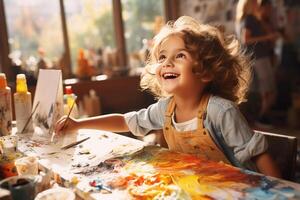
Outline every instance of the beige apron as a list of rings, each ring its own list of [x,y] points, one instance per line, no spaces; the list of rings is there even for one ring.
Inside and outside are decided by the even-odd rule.
[[[209,132],[204,126],[204,122],[206,111],[207,106],[210,95],[203,95],[200,102],[198,110],[198,125],[197,130],[180,132],[175,129],[172,125],[172,114],[175,108],[175,103],[173,97],[169,103],[165,115],[165,122],[163,132],[166,141],[170,150],[191,154],[208,159],[216,161],[222,161],[225,163],[230,164],[230,163],[222,151],[217,146],[211,137]]]

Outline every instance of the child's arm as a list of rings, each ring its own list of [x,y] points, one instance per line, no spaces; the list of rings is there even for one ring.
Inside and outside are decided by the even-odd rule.
[[[259,155],[254,157],[253,159],[257,166],[259,171],[260,172],[266,175],[275,177],[280,178],[281,178],[281,174],[279,169],[275,162],[274,161],[268,153],[263,153]]]
[[[64,116],[59,120],[58,120],[55,126],[55,133],[58,134],[62,132],[71,131],[76,130],[82,128],[99,129],[107,131],[118,132],[126,132],[130,131],[125,121],[123,114],[109,114],[107,115],[103,115],[95,117],[80,119],[77,120],[72,118],[67,119],[67,118],[68,117]],[[66,119],[67,121],[65,125],[65,123]]]

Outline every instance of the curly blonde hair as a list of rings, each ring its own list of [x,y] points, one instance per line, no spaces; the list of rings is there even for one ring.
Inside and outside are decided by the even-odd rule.
[[[207,88],[206,88],[209,93],[228,99],[237,103],[245,102],[245,97],[248,90],[251,77],[251,65],[249,56],[244,53],[237,39],[233,37],[227,37],[217,28],[213,26],[201,24],[192,18],[184,15],[174,22],[168,22],[154,38],[154,45],[151,49],[147,64],[145,68],[145,73],[142,75],[140,85],[143,90],[150,90],[156,97],[160,98],[164,97],[171,96],[162,90],[153,72],[153,68],[157,65],[158,54],[161,43],[168,37],[175,34],[183,38],[187,51],[190,53],[197,63],[196,67],[194,67],[193,72],[202,75],[209,75],[213,77]]]

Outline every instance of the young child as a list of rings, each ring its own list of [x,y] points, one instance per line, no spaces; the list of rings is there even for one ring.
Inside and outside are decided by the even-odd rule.
[[[172,23],[168,23],[158,34],[154,39],[154,45],[152,49],[146,71],[141,80],[141,88],[151,90],[160,100],[145,109],[124,114],[112,114],[78,120],[70,119],[65,129],[72,130],[83,128],[93,128],[116,132],[125,132],[130,131],[137,136],[144,136],[151,131],[163,129],[163,134],[169,149],[205,157],[212,160],[221,161],[240,167],[258,171],[267,175],[280,177],[280,174],[269,155],[266,153],[267,145],[265,138],[261,135],[253,133],[240,113],[235,103],[239,103],[244,99],[250,77],[250,70],[247,56],[241,53],[237,40],[227,38],[215,27],[200,24],[191,17],[184,16]],[[66,118],[65,116],[58,121],[55,129],[56,133],[62,132],[62,127]]]

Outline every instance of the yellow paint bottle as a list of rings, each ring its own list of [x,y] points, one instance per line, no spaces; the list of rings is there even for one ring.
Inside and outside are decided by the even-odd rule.
[[[16,84],[16,92],[14,95],[14,104],[15,108],[16,124],[18,133],[19,133],[23,130],[26,123],[31,114],[32,106],[31,94],[28,90],[26,80],[26,78],[24,74],[19,74],[17,75]],[[24,131],[24,133],[27,132],[33,131],[33,125],[31,120]]]
[[[72,86],[66,86],[65,89],[65,93],[64,98],[65,102],[64,107],[64,114],[67,115],[77,97],[76,96],[73,92],[72,90]],[[79,116],[78,112],[78,108],[76,102],[75,103],[71,112],[70,116],[74,118],[78,118]]]

